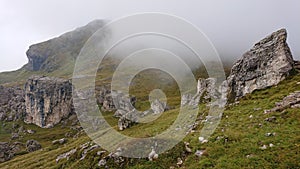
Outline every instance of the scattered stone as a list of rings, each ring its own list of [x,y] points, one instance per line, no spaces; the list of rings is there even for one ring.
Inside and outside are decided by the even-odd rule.
[[[183,162],[184,161],[180,158],[177,158],[177,166],[180,167],[182,166]]]
[[[106,152],[107,151],[99,151],[98,150],[97,155],[100,156]]]
[[[105,159],[101,159],[98,164],[99,167],[105,166],[107,162],[106,161]]]
[[[205,150],[197,150],[195,153],[196,156],[199,157],[200,157],[204,154]]]
[[[274,144],[270,143],[269,146],[270,147],[274,147]]]
[[[254,108],[254,111],[260,111],[262,109],[260,108]]]
[[[154,147],[151,147],[151,151],[148,156],[149,161],[152,161],[158,159],[158,154],[155,152]]]
[[[272,133],[266,133],[265,135],[266,137],[275,136],[277,134],[274,132]]]
[[[28,152],[33,152],[38,150],[42,148],[41,144],[37,141],[35,140],[28,140],[26,143],[26,148]]]
[[[12,133],[11,139],[14,140],[19,138],[19,134],[17,133]]]
[[[251,158],[255,156],[253,154],[249,154],[245,156],[247,157],[245,158]]]
[[[252,119],[253,117],[253,115],[250,115],[249,118]]]
[[[184,142],[185,146],[185,148],[186,152],[191,153],[192,153],[192,149],[189,147],[189,143],[188,142]]]
[[[151,110],[152,110],[154,114],[158,114],[163,113],[166,107],[166,103],[164,102],[159,101],[161,100],[155,99],[156,100],[152,101],[150,107],[151,105]]]
[[[275,122],[276,121],[276,117],[274,116],[268,118],[266,118],[265,121],[270,122]]]
[[[209,141],[203,137],[199,137],[199,142],[203,144],[203,143],[207,143]]]
[[[52,144],[63,144],[67,142],[67,139],[65,138],[61,138],[63,139],[60,139],[52,141]]]
[[[62,154],[58,156],[57,155],[56,162],[57,164],[61,159],[65,159],[69,160],[70,156],[74,154],[75,152],[76,154],[77,149],[75,149],[77,148],[73,149],[68,152]]]
[[[36,131],[34,130],[29,129],[28,128],[27,133],[32,134],[36,133]]]
[[[262,150],[264,150],[268,148],[266,147],[268,146],[264,145],[263,146],[259,148]]]
[[[97,145],[93,145],[89,147],[90,146],[88,146],[84,148],[80,159],[78,160],[82,160],[85,159],[86,156],[88,152],[89,152],[95,149],[100,148],[100,146],[96,144]]]
[[[292,108],[296,108],[300,107],[300,91],[296,91],[294,92],[289,94],[288,96],[284,97],[282,101],[280,102],[275,103],[275,107],[269,110],[265,110],[265,114],[273,112],[278,112],[283,111],[283,110],[291,107]]]

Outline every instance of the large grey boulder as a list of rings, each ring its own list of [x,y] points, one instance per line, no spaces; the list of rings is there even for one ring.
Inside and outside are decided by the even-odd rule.
[[[273,33],[254,45],[254,47],[245,53],[233,66],[230,74],[227,79],[229,87],[229,95],[231,99],[236,99],[241,97],[258,89],[263,89],[272,86],[276,85],[288,76],[293,68],[294,63],[292,55],[289,47],[286,41],[287,39],[287,32],[284,28]]]
[[[26,82],[25,87],[25,95],[26,115],[24,121],[27,123],[32,123],[44,128],[49,128],[59,123],[63,119],[69,117],[69,115],[73,113],[72,94],[72,85],[70,81],[58,78],[47,77],[33,76]]]

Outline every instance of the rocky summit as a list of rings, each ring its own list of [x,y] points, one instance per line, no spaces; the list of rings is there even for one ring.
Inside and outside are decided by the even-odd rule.
[[[264,89],[264,88],[276,85],[288,76],[293,68],[294,63],[292,55],[289,47],[286,41],[287,39],[287,32],[284,28],[273,33],[254,45],[254,47],[245,53],[233,66],[229,75],[228,79],[230,98],[239,98],[258,89]]]
[[[26,53],[28,59],[28,63],[26,66],[28,70],[34,71],[38,71],[43,70],[41,71],[51,72],[58,69],[67,61],[73,61],[77,56],[85,43],[93,33],[94,33],[106,23],[102,20],[96,20],[91,22],[87,25],[70,32],[64,34],[58,37],[41,43],[35,44],[30,47]]]
[[[32,123],[44,128],[52,127],[56,124],[60,122],[63,118],[67,118],[69,115],[73,113],[72,98],[72,85],[70,81],[58,78],[44,77],[38,76],[30,77],[25,85],[25,95],[26,115],[24,121],[27,123]]]

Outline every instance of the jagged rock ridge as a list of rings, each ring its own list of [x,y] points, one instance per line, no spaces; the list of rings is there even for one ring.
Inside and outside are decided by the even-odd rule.
[[[284,28],[273,33],[254,45],[254,47],[245,53],[233,66],[230,74],[227,79],[229,86],[230,93],[229,97],[234,98],[239,98],[258,89],[264,89],[264,88],[276,85],[288,76],[293,68],[294,63],[292,55],[289,47],[286,41],[287,39],[287,32]]]

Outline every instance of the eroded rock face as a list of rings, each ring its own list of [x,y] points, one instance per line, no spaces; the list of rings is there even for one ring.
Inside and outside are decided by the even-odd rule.
[[[104,88],[101,88],[97,97],[97,100],[98,104],[102,105],[102,111],[108,111],[123,110],[127,112],[132,110],[134,108],[133,106],[135,105],[136,99],[135,97],[130,97],[125,95],[121,92],[117,91],[111,91],[103,87]]]
[[[254,45],[254,47],[244,54],[242,58],[237,61],[233,66],[230,74],[228,78],[228,82],[230,90],[230,98],[239,98],[258,89],[263,89],[267,87],[276,85],[288,76],[293,68],[294,63],[290,49],[286,41],[287,39],[287,33],[285,29],[282,29],[278,31],[273,33],[264,39]]]
[[[72,98],[72,84],[67,80],[56,78],[35,76],[30,78],[25,85],[25,95],[26,115],[24,121],[27,123],[32,123],[44,128],[48,128],[53,126],[59,123],[62,119],[66,118],[73,113]]]
[[[58,37],[41,43],[35,44],[29,47],[28,51],[26,53],[28,60],[27,69],[34,71],[40,71],[40,70],[48,72],[52,72],[60,67],[62,63],[66,62],[71,59],[75,59],[78,55],[81,49],[90,36],[94,33],[106,23],[101,20],[96,20],[91,22],[87,25],[76,29],[76,30],[66,33]]]
[[[0,86],[0,120],[9,121],[14,121],[19,119],[23,119],[23,117],[25,113],[25,106],[24,93],[22,89],[17,87],[8,87]]]

